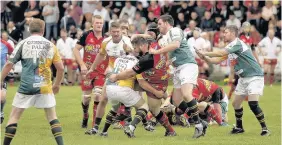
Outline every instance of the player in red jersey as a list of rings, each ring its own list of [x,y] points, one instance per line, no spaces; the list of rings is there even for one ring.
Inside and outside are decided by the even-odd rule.
[[[93,31],[92,29],[84,33],[78,41],[73,51],[77,62],[79,64],[82,77],[81,88],[83,93],[82,102],[83,115],[82,128],[87,128],[87,125],[89,116],[88,112],[89,104],[91,100],[92,92],[93,91],[94,100],[93,111],[93,116],[92,127],[94,126],[95,122],[94,122],[96,114],[97,106],[98,106],[102,91],[102,88],[104,84],[105,79],[105,75],[104,74],[106,69],[108,65],[108,60],[106,60],[102,61],[99,65],[90,75],[90,79],[86,79],[85,76],[87,72],[90,68],[97,55],[98,54],[101,47],[102,42],[104,39],[102,32],[104,21],[102,17],[98,15],[94,15],[92,19],[93,27]],[[83,59],[81,58],[79,50],[83,48],[84,48],[84,52]]]
[[[160,124],[164,126],[166,130],[165,135],[166,136],[175,136],[176,134],[174,130],[168,120],[168,118],[164,112],[160,109],[162,103],[161,99],[164,98],[168,85],[168,78],[169,76],[167,71],[168,67],[166,64],[167,64],[168,58],[167,54],[158,54],[153,56],[154,58],[154,68],[148,70],[142,73],[137,75],[137,79],[140,86],[140,87],[144,89],[148,97],[147,101],[149,106],[149,109],[152,114]],[[150,44],[150,48],[156,49],[160,49],[160,45],[158,43],[157,36],[159,35],[159,31],[156,23],[151,23],[148,27],[147,34],[149,34],[146,39],[152,39],[153,42]]]
[[[209,116],[213,119],[220,125],[226,125],[227,118],[227,114],[228,99],[226,95],[223,91],[222,88],[213,82],[208,80],[198,78],[197,80],[197,84],[193,90],[193,94],[194,98],[198,101],[198,105],[200,113],[201,114]]]
[[[226,125],[227,119],[227,115],[228,103],[228,99],[221,87],[218,86],[218,85],[211,81],[199,78],[197,80],[197,85],[194,87],[193,92],[193,98],[197,100],[200,114],[201,114],[200,117],[207,116],[211,116],[211,118],[215,120],[218,124],[223,126]],[[176,108],[175,111],[176,114],[182,114],[183,112]],[[174,98],[171,98],[171,102],[173,105]]]

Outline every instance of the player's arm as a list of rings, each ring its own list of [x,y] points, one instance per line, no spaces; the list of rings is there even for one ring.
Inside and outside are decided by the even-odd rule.
[[[184,38],[184,34],[182,30],[181,32],[181,29],[175,28],[171,28],[174,29],[170,31],[170,37],[172,40],[172,42],[167,45],[166,46],[162,48],[157,50],[151,49],[150,48],[150,53],[153,54],[158,54],[170,52],[174,50],[175,50],[180,47],[181,42]]]
[[[113,74],[110,76],[110,80],[113,82],[115,82],[119,80],[122,80],[127,79],[133,77],[137,74],[140,74],[145,71],[154,67],[154,59],[152,54],[145,56],[141,58],[137,64],[131,69],[128,69],[118,74]]]
[[[101,63],[102,63],[102,62],[105,58],[107,55],[106,50],[106,46],[108,42],[102,42],[101,47],[101,49],[100,49],[98,54],[97,54],[95,59],[90,69],[90,71],[91,71],[95,70],[97,66]]]
[[[229,83],[233,83],[235,73],[234,66],[232,64],[230,67],[229,79]]]
[[[203,52],[203,55],[211,57],[224,57],[228,55],[230,53],[225,49],[218,49],[220,50],[215,50],[211,52]]]
[[[80,54],[80,50],[84,47],[85,47],[86,43],[85,43],[87,35],[87,33],[84,33],[78,41],[73,50],[73,53],[75,58],[77,62],[80,66],[83,65],[85,65],[82,59]]]
[[[64,66],[59,53],[57,48],[55,46],[54,48],[55,52],[52,62],[54,65],[57,71],[56,72],[56,78],[53,85],[56,86],[60,86],[61,83],[64,76]]]
[[[221,57],[209,57],[205,56],[203,59],[207,62],[214,64],[218,64],[227,59],[228,57],[227,56]]]
[[[154,94],[154,95],[158,97],[159,96],[158,93],[161,92],[157,90],[153,87],[143,78],[141,74],[138,74],[136,77],[139,84],[143,89]]]

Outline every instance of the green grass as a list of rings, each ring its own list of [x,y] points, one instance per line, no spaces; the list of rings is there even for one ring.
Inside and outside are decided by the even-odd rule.
[[[84,135],[85,129],[80,129],[80,124],[82,115],[81,104],[81,92],[79,87],[62,87],[60,93],[56,96],[57,102],[57,113],[63,128],[63,136],[66,145],[88,145],[92,144],[101,145],[172,145],[189,144],[193,145],[197,144],[212,145],[277,145],[281,143],[281,85],[275,85],[272,87],[265,87],[264,96],[260,99],[260,104],[265,114],[266,118],[266,122],[272,134],[268,137],[261,137],[260,135],[261,129],[259,124],[247,105],[247,102],[244,102],[244,111],[243,122],[245,130],[245,133],[240,135],[230,135],[229,132],[232,126],[226,127],[210,126],[205,137],[198,139],[191,139],[195,128],[189,128],[175,127],[178,136],[174,137],[164,137],[164,129],[160,126],[157,127],[155,132],[146,132],[140,125],[135,132],[136,138],[130,139],[124,135],[123,131],[110,129],[108,138],[102,138],[99,136],[92,136]],[[17,133],[12,143],[14,145],[52,145],[56,144],[52,134],[48,123],[45,118],[44,111],[39,109],[31,108],[26,110],[18,124],[18,128]],[[5,113],[6,117],[4,123],[1,127],[2,136],[1,137],[3,143],[4,124],[6,125],[11,108],[12,100],[17,88],[15,87],[9,87],[8,89],[7,102],[5,108]],[[234,116],[234,112],[230,104],[228,114],[230,126],[235,123]],[[229,88],[224,86],[225,91],[227,92]],[[104,127],[102,123],[100,128]],[[110,109],[108,105],[106,109]]]

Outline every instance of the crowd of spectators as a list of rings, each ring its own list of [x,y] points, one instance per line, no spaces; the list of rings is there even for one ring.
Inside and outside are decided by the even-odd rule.
[[[155,21],[160,15],[167,14],[172,15],[175,20],[175,26],[180,28],[184,31],[185,37],[189,40],[193,35],[194,30],[200,30],[201,34],[197,37],[201,37],[210,44],[209,50],[215,48],[224,48],[223,33],[224,27],[230,25],[236,25],[239,29],[243,23],[247,21],[252,25],[250,35],[256,44],[260,42],[262,38],[267,37],[267,33],[269,29],[273,29],[276,37],[281,38],[281,1],[276,0],[270,1],[252,1],[248,0],[244,1],[217,1],[213,0],[207,1],[198,1],[192,0],[188,1],[160,0],[158,1],[154,0],[148,1],[144,0],[130,1],[38,1],[30,0],[28,1],[1,1],[1,37],[10,40],[9,42],[15,45],[21,40],[29,36],[28,25],[32,18],[38,18],[43,19],[46,23],[45,38],[51,40],[56,43],[61,53],[62,57],[72,57],[72,54],[64,54],[64,49],[73,49],[77,38],[85,31],[90,30],[92,26],[91,21],[93,15],[101,15],[104,19],[105,23],[103,32],[107,34],[110,23],[117,20],[126,20],[130,23],[129,31],[129,35],[140,33],[144,33],[148,24]]]

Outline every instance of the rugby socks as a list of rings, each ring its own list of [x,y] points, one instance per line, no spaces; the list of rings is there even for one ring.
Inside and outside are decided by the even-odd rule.
[[[127,116],[128,116],[130,117],[126,119],[127,122],[131,122],[132,121],[131,112],[131,108],[129,107],[125,107],[125,112],[123,113]]]
[[[96,117],[95,120],[95,124],[93,128],[94,128],[98,130],[99,128],[99,126],[101,122],[102,118]]]
[[[6,104],[6,100],[2,100],[4,101],[1,101],[1,107],[0,114],[1,112],[1,117],[4,117],[2,115],[4,114],[3,110],[4,108],[5,102]]]
[[[239,128],[243,129],[242,123],[243,109],[244,108],[239,108],[241,109],[235,109],[235,113],[236,123],[236,127]]]
[[[108,129],[113,122],[113,119],[116,117],[117,113],[111,110],[110,110],[106,117],[105,125],[103,131],[101,132],[107,132]]]
[[[187,104],[183,101],[179,104],[178,108],[189,116],[191,115],[187,113],[190,111],[189,110]],[[176,112],[178,112],[177,110]]]
[[[250,108],[256,117],[260,124],[262,128],[263,129],[267,129],[266,125],[263,111],[261,109],[258,104],[258,101],[249,101],[248,103],[250,107]]]
[[[274,82],[274,78],[275,74],[273,73],[270,74],[270,78],[269,82],[270,80],[270,84],[271,86]]]
[[[169,122],[167,115],[164,113],[162,112],[164,111],[160,111],[160,113],[156,116],[156,120],[163,126],[164,126],[165,129],[170,132],[174,132],[174,130],[170,123]]]
[[[16,133],[17,127],[17,123],[13,124],[11,124],[6,127],[4,141],[3,145],[10,145],[11,142]]]
[[[89,117],[88,111],[89,107],[89,103],[88,105],[84,105],[82,101],[83,116],[83,119],[88,119]]]
[[[206,114],[210,114],[215,121],[220,125],[222,124],[222,120],[221,116],[218,111],[219,110],[216,110],[213,106],[209,105],[207,105],[206,109],[204,111]]]
[[[93,108],[93,114],[92,125],[92,129],[94,127],[95,123],[96,113],[97,115],[96,111],[97,113],[97,109],[99,102],[94,101]]]
[[[187,106],[189,111],[187,112],[189,112],[188,116],[192,118],[195,122],[195,124],[199,124],[200,123],[199,120],[199,112],[197,104],[197,101],[194,99],[192,100],[191,101],[187,103]]]
[[[148,111],[142,108],[143,109],[138,109],[133,119],[133,121],[129,124],[135,127],[133,128],[136,128],[136,125],[144,119],[145,119],[148,112]]]
[[[50,122],[51,130],[53,134],[58,145],[64,145],[62,134],[62,128],[60,123],[58,119],[55,119]]]

